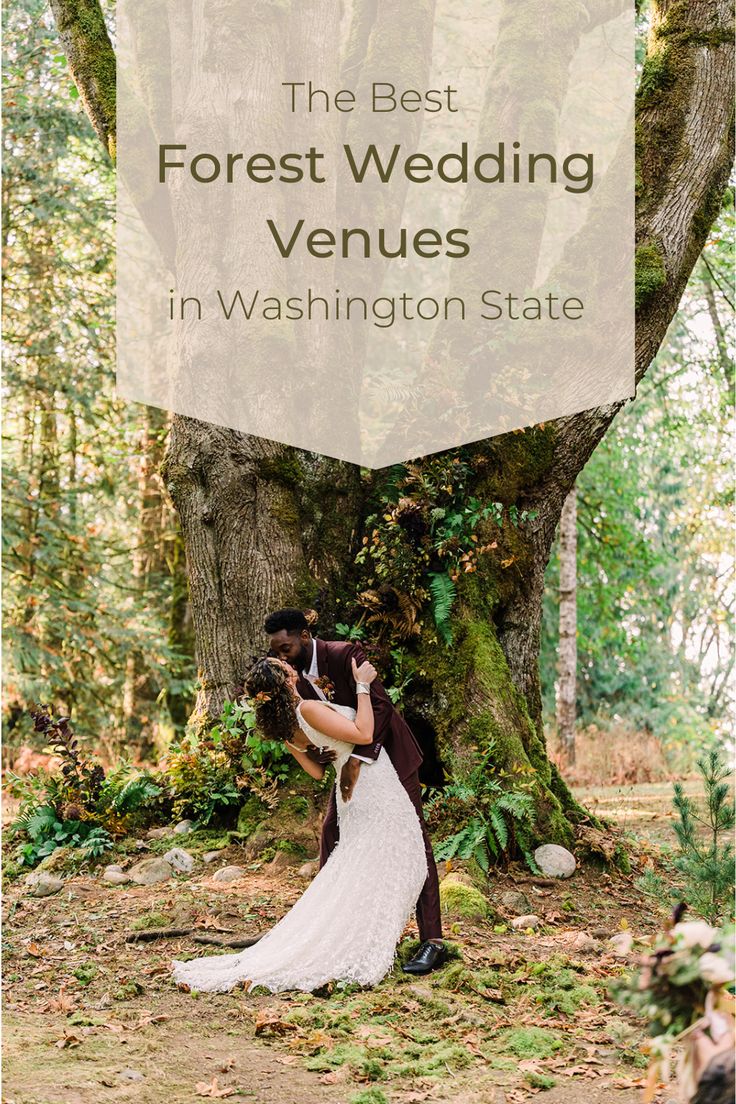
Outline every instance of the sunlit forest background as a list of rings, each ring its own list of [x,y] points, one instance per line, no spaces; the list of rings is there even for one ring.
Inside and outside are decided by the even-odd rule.
[[[89,106],[91,80],[115,68],[115,0],[11,0],[5,7],[3,218],[4,378],[3,1012],[5,1073],[14,1100],[54,1104],[237,1098],[262,1102],[527,1101],[544,1089],[551,1104],[686,1100],[724,1104],[733,1096],[733,931],[734,603],[731,448],[734,428],[733,187],[713,222],[733,153],[727,136],[709,143],[713,164],[691,140],[694,117],[707,135],[726,133],[733,80],[732,32],[722,6],[637,0],[639,179],[636,284],[638,346],[650,358],[692,267],[684,298],[636,396],[608,426],[608,410],[570,418],[555,446],[556,425],[538,426],[372,474],[285,448],[274,459],[261,442],[115,398],[115,171],[108,158],[109,131],[93,132],[63,50]],[[171,961],[256,944],[318,876],[320,831],[332,779],[306,776],[281,740],[268,739],[239,686],[267,604],[286,595],[317,607],[326,633],[362,642],[422,746],[423,803],[435,853],[447,960],[427,978],[410,978],[401,967],[419,946],[410,920],[390,972],[377,988],[331,982],[313,993],[200,993],[172,983]],[[677,180],[640,210],[666,144]],[[274,532],[287,549],[270,591],[256,592]],[[382,22],[407,7],[346,0],[341,8]],[[546,577],[540,654],[543,716],[536,677],[541,569],[559,519]],[[160,471],[169,446],[168,484],[184,519],[193,586],[188,596],[185,541]],[[503,4],[512,32],[541,6]],[[655,215],[667,230],[660,253],[646,238]],[[80,75],[79,42],[99,65]],[[278,3],[283,20],[313,6]],[[213,5],[213,21],[228,19],[228,6]],[[701,186],[702,207],[682,215]],[[341,563],[323,575],[319,555]],[[582,22],[587,8],[561,5]],[[670,1064],[681,1085],[664,1084]]]
[[[166,414],[115,399],[114,175],[81,106],[41,0],[22,0],[8,12],[3,194],[5,331],[4,426],[5,529],[5,763],[13,762],[21,745],[40,747],[27,711],[41,701],[71,716],[76,731],[108,759],[122,752],[136,762],[157,758],[184,725],[194,697],[197,673],[187,603],[183,545],[158,472],[168,430]],[[704,745],[726,742],[733,711],[731,483],[728,455],[733,422],[733,349],[729,321],[733,307],[729,245],[734,220],[732,199],[711,236],[665,344],[632,403],[620,415],[578,481],[578,770],[685,772]],[[548,571],[541,672],[553,747],[558,654],[558,558],[554,553]]]

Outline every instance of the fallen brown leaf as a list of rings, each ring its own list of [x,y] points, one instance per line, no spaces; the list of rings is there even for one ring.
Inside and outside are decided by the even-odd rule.
[[[65,1032],[63,1036],[60,1039],[56,1040],[54,1045],[58,1048],[63,1049],[69,1047],[69,1048],[80,1045],[83,1041],[79,1036]]]
[[[76,1009],[75,1001],[66,993],[63,987],[59,991],[58,997],[52,999],[42,1006],[41,1011],[68,1014]]]
[[[237,1090],[232,1087],[219,1087],[217,1077],[213,1077],[212,1083],[208,1084],[204,1082],[197,1083],[195,1091],[197,1096],[221,1099],[234,1095]]]
[[[297,1031],[297,1025],[263,1014],[256,1019],[254,1029],[256,1036],[271,1035],[282,1036]]]
[[[131,1030],[138,1030],[151,1025],[164,1022],[168,1020],[169,1016],[165,1014],[156,1014],[144,1010],[141,1017],[131,1028]]]

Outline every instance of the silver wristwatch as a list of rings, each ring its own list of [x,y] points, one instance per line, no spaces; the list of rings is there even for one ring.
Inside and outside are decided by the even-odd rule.
[[[370,684],[362,682],[356,682],[356,694],[370,694]]]

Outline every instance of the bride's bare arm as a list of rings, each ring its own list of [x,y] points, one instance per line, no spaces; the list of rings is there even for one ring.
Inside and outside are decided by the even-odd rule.
[[[355,745],[367,745],[372,743],[374,722],[370,695],[364,694],[358,696],[356,717],[354,722],[339,714],[324,703],[314,700],[304,701],[301,707],[302,715],[309,725],[327,737]]]
[[[370,693],[357,694],[357,708],[355,720],[350,721],[321,701],[309,699],[301,703],[301,713],[307,723],[326,736],[355,745],[368,745],[372,743],[374,730],[374,717]],[[376,678],[376,671],[370,663],[362,663],[359,669],[353,660],[353,672],[356,682],[370,683]]]

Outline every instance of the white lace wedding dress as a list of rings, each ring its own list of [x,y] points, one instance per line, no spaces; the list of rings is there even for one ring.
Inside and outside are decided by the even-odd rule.
[[[172,963],[174,980],[199,991],[228,991],[239,983],[262,986],[274,992],[293,989],[311,991],[333,980],[374,986],[390,971],[397,944],[427,876],[427,864],[419,819],[384,749],[374,763],[362,764],[352,798],[346,804],[336,790],[340,837],[334,852],[291,911],[255,945],[241,952]],[[300,726],[312,743],[336,751],[335,769],[337,776],[353,749],[351,745],[331,739],[309,726],[297,710]],[[331,707],[354,720],[355,710],[330,703]]]

